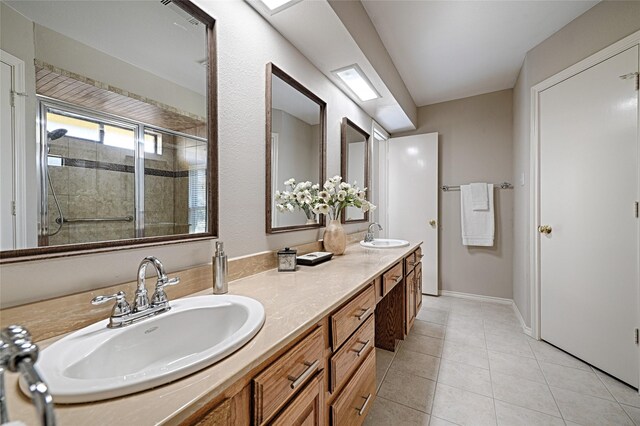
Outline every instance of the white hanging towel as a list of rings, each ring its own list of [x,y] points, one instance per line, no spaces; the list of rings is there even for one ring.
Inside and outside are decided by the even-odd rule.
[[[489,210],[488,183],[471,183],[472,207],[474,211],[483,210]]]
[[[463,245],[470,246],[493,246],[494,242],[494,233],[495,229],[494,216],[493,189],[493,184],[487,184],[488,209],[484,210],[474,210],[473,206],[472,189],[471,185],[460,185],[461,199],[461,224]]]

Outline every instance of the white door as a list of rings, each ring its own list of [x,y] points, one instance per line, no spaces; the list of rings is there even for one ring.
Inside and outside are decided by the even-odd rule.
[[[637,72],[639,65],[637,45],[542,92],[540,99],[540,225],[551,226],[550,234],[538,233],[540,240],[541,338],[556,346],[638,388],[638,349],[634,340],[634,331],[638,324],[638,263],[640,259],[638,247],[639,225],[634,204],[639,198],[638,127],[638,93],[634,76],[619,77]]]
[[[416,241],[423,241],[423,293],[438,296],[438,133],[430,133],[419,135],[391,138],[388,144],[388,237]]]
[[[14,110],[11,104],[11,93],[13,89],[13,70],[11,66],[2,61],[0,63],[1,69],[0,92],[0,113],[1,117],[0,126],[0,168],[3,178],[0,182],[0,250],[11,250],[15,248],[15,219],[13,214],[14,206],[14,183],[13,178],[6,178],[15,176],[14,163],[14,148],[13,127],[14,121],[13,112]]]

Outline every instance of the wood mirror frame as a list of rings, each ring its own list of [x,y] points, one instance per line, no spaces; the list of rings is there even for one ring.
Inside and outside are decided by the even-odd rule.
[[[272,146],[271,142],[272,126],[272,77],[276,76],[318,105],[320,109],[320,130],[319,157],[319,182],[312,182],[322,185],[326,179],[325,169],[326,161],[326,103],[303,85],[272,63],[266,65],[266,86],[265,98],[266,120],[265,132],[266,160],[265,172],[266,172],[265,200],[266,216],[266,233],[270,234],[324,227],[326,222],[325,215],[319,215],[318,223],[314,224],[306,224],[290,226],[275,227],[272,225],[273,213],[273,208],[272,173]]]
[[[173,3],[201,22],[206,26],[206,36],[208,56],[207,79],[207,121],[208,165],[207,170],[208,188],[207,199],[208,205],[207,232],[192,234],[185,234],[125,239],[90,243],[84,243],[0,251],[0,264],[14,263],[39,259],[73,256],[99,252],[103,252],[154,245],[162,245],[218,238],[218,170],[217,87],[217,68],[215,19],[189,0],[172,0]]]
[[[362,187],[367,188],[366,198],[370,201],[369,176],[369,158],[370,154],[369,149],[369,143],[370,135],[368,133],[346,117],[343,117],[341,125],[341,174],[343,181],[351,183],[348,174],[348,152],[347,131],[349,127],[361,134],[364,138],[364,182],[362,183]],[[369,221],[369,211],[365,212],[363,219],[347,220],[346,207],[341,216],[341,222],[344,224],[367,222]]]

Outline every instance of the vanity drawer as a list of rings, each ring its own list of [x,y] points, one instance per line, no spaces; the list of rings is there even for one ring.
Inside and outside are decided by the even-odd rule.
[[[337,350],[343,342],[347,340],[356,329],[374,312],[375,306],[375,293],[373,285],[369,284],[365,290],[333,314],[330,319],[331,329],[331,341],[333,351]]]
[[[359,425],[363,423],[372,406],[375,399],[376,383],[376,372],[375,351],[371,351],[361,366],[340,394],[331,405],[331,423],[333,426],[344,425]]]
[[[386,294],[402,280],[403,276],[403,262],[399,262],[390,269],[390,270],[383,274],[383,294],[387,295]]]
[[[414,267],[416,263],[416,253],[415,251],[410,254],[404,258],[404,267],[405,275],[408,275]]]
[[[283,410],[270,424],[270,426],[284,426],[297,425],[324,426],[324,418],[325,408],[324,404],[323,373],[318,373],[310,382]]]
[[[330,391],[332,392],[341,386],[344,382],[358,366],[368,353],[374,348],[375,342],[375,326],[374,315],[371,315],[352,337],[348,339],[338,352],[331,357],[330,364]]]
[[[415,260],[415,265],[419,264],[424,256],[422,253],[422,249],[421,247],[417,247],[419,248],[414,252]]]
[[[254,398],[254,417],[256,425],[260,425],[275,413],[314,376],[314,374],[322,369],[324,364],[324,340],[323,329],[320,327],[301,341],[253,379]]]

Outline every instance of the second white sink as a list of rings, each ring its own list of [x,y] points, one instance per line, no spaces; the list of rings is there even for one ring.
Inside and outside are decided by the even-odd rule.
[[[393,239],[375,239],[370,242],[361,241],[360,244],[361,246],[369,248],[395,248],[407,246],[409,245],[409,242],[405,240]]]
[[[133,393],[167,383],[193,373],[214,363],[233,353],[249,341],[261,328],[266,317],[262,303],[248,297],[229,295],[185,298],[171,301],[171,311],[123,328],[111,329],[106,327],[108,320],[96,323],[67,336],[43,350],[36,366],[45,380],[56,403],[78,403],[106,399]],[[21,381],[22,391],[27,390]]]

